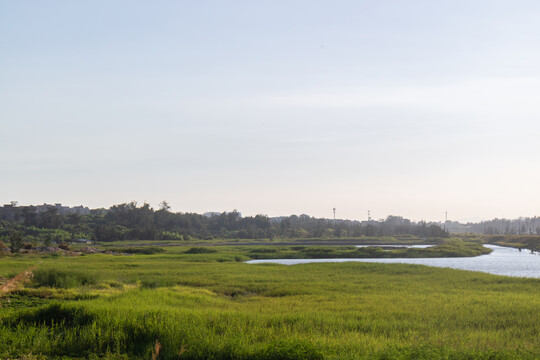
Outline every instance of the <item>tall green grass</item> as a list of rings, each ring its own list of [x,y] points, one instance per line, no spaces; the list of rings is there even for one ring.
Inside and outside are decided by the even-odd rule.
[[[11,303],[4,300],[0,312],[0,358],[15,358],[30,354],[41,354],[49,358],[120,358],[150,359],[157,340],[162,346],[159,359],[537,359],[540,354],[540,280],[514,278],[471,272],[414,265],[353,263],[284,266],[272,264],[249,265],[235,261],[236,255],[247,258],[260,253],[260,247],[216,248],[214,253],[190,254],[172,249],[163,254],[127,256],[97,255],[52,258],[36,256],[1,259],[0,275],[36,262],[45,280],[33,282],[30,288],[11,295]]]
[[[48,286],[46,287],[65,288],[72,288],[89,285],[94,285],[97,281],[97,275],[82,271],[72,271],[67,269],[63,270],[49,267],[47,268],[39,268],[33,271],[32,285],[39,287]]]

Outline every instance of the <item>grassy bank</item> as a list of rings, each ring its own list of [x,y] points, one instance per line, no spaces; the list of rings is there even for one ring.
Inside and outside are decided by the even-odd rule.
[[[478,237],[484,241],[484,242],[498,245],[530,250],[536,251],[540,251],[540,236],[528,235],[483,235]]]
[[[0,358],[15,358],[30,354],[35,357],[100,358],[122,359],[127,358],[151,359],[157,340],[161,347],[159,359],[496,359],[536,359],[540,354],[540,343],[537,336],[540,331],[540,280],[503,277],[464,271],[399,264],[344,263],[285,266],[268,264],[252,265],[241,263],[263,247],[222,247],[198,248],[170,247],[164,253],[118,256],[97,254],[75,257],[58,257],[31,255],[1,258],[0,275],[6,278],[32,265],[38,265],[32,284],[2,298],[0,329]],[[307,249],[282,249],[300,252]],[[339,248],[334,251],[357,251]]]
[[[477,256],[490,253],[490,249],[484,247],[480,241],[476,240],[465,241],[461,239],[445,239],[444,243],[428,248],[401,248],[385,247],[385,243],[379,244],[375,243],[368,247],[362,247],[346,246],[342,247],[322,246],[292,246],[286,247],[266,246],[262,246],[248,250],[246,255],[253,259],[309,259],[332,258],[420,258],[443,257],[462,257]]]
[[[377,236],[341,237],[316,238],[296,237],[279,237],[256,239],[231,239],[213,238],[203,239],[191,238],[187,240],[157,240],[153,241],[147,240],[129,240],[109,242],[98,242],[97,245],[105,247],[120,247],[143,246],[163,246],[167,247],[172,246],[239,246],[262,245],[281,245],[288,246],[303,245],[307,246],[314,245],[351,245],[374,244],[408,244],[435,243],[437,244],[445,242],[446,238],[426,238],[410,235],[397,235],[395,236]]]

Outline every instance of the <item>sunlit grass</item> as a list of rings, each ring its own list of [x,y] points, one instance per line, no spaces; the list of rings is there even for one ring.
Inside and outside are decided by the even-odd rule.
[[[11,295],[12,302],[3,304],[0,328],[0,358],[20,356],[30,353],[48,356],[130,358],[150,359],[156,342],[161,344],[160,359],[177,359],[179,350],[184,348],[181,359],[428,359],[488,359],[537,358],[540,353],[540,280],[504,277],[480,273],[405,264],[339,263],[286,266],[271,264],[250,265],[237,261],[236,257],[250,258],[250,252],[261,247],[215,247],[216,252],[188,254],[186,247],[175,247],[163,254],[122,256],[94,255],[55,258],[37,255],[3,258],[0,264],[1,277],[38,263],[38,269],[63,279],[66,273],[81,274],[94,281],[73,283],[68,276],[66,282],[74,287],[59,286],[54,280],[47,284],[36,281],[23,290]],[[302,251],[278,248],[274,251]]]

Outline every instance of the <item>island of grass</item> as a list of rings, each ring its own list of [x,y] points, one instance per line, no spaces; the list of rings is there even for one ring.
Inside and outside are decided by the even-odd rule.
[[[432,239],[431,243],[440,243],[426,248],[413,248],[386,243],[365,245],[361,247],[347,246],[300,246],[298,245],[285,247],[267,246],[261,246],[248,251],[247,255],[252,259],[325,259],[344,258],[348,259],[359,258],[423,258],[446,257],[469,257],[489,254],[492,250],[483,246],[482,242],[475,240],[464,241],[463,239],[450,239],[440,240]]]

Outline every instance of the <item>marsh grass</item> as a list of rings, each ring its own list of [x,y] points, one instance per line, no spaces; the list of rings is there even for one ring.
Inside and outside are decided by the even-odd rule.
[[[107,247],[107,250],[117,253],[134,254],[138,254],[149,255],[162,253],[166,252],[163,248],[156,246],[139,246],[137,247]]]
[[[485,242],[498,245],[514,247],[522,249],[527,249],[535,251],[540,251],[540,236],[536,235],[483,235],[477,237],[481,239]]]
[[[263,246],[249,251],[248,256],[254,259],[311,259],[334,258],[417,258],[440,257],[464,257],[477,256],[490,253],[492,250],[484,247],[482,241],[477,239],[473,240],[466,240],[454,238],[447,240],[443,243],[427,248],[384,248],[385,243],[368,247],[340,246],[288,246],[290,247]]]
[[[50,358],[70,358],[151,359],[156,352],[156,341],[160,343],[159,359],[461,359],[537,359],[540,354],[539,334],[540,330],[540,280],[514,278],[464,271],[403,264],[336,263],[287,266],[271,264],[250,265],[234,261],[237,256],[248,258],[266,253],[264,247],[215,247],[216,252],[185,254],[185,248],[167,248],[165,253],[152,255],[118,256],[97,254],[80,257],[43,258],[36,256],[2,259],[0,275],[26,268],[37,262],[45,280],[11,295],[17,306],[3,306],[0,311],[0,358],[18,358],[31,354],[41,354]],[[267,254],[307,251],[319,253],[358,251],[350,247],[328,248],[322,252],[316,247],[276,247]],[[67,274],[77,274],[74,281]],[[463,245],[450,245],[452,250]]]
[[[62,270],[54,268],[40,268],[33,271],[34,276],[33,277],[32,284],[37,287],[41,287],[68,288],[72,288],[95,284],[97,281],[97,276],[83,271],[76,271]]]
[[[215,249],[206,247],[193,247],[183,252],[186,254],[208,254],[215,253],[219,252]]]

